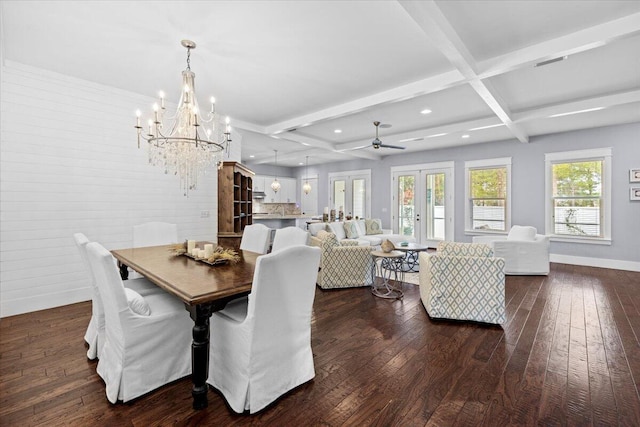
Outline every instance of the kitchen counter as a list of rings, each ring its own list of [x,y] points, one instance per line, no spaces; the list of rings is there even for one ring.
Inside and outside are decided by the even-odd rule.
[[[312,215],[294,214],[289,215],[273,214],[258,214],[254,213],[252,216],[254,220],[277,219],[308,219],[312,218]]]
[[[253,222],[262,224],[272,229],[278,229],[293,226],[295,226],[306,230],[306,224],[312,217],[312,215],[305,215],[301,214],[295,215],[267,214],[252,214]]]

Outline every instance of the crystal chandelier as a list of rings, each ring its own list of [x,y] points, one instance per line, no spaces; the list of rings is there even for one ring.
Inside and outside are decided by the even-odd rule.
[[[303,191],[305,194],[309,194],[311,191],[311,186],[308,181],[308,156],[306,156],[306,161],[305,178],[305,182],[302,187]]]
[[[141,110],[136,111],[136,125],[139,149],[141,138],[148,142],[149,164],[163,167],[166,174],[178,175],[186,197],[190,190],[196,189],[199,177],[214,163],[221,165],[224,151],[228,151],[231,140],[229,118],[223,122],[215,110],[215,98],[210,97],[211,109],[205,114],[199,109],[195,89],[195,75],[190,68],[190,51],[196,47],[195,41],[182,40],[180,44],[187,49],[187,67],[182,73],[182,86],[181,95],[175,115],[168,118],[165,124],[165,93],[159,92],[160,102],[153,105],[153,118],[148,120],[148,126],[145,130],[141,125]]]
[[[273,182],[270,184],[272,190],[276,193],[280,190],[281,186],[281,185],[277,178],[277,172]],[[273,150],[275,151],[275,165],[277,169],[277,150]]]

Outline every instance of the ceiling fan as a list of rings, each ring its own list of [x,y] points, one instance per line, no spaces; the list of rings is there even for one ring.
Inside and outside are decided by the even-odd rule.
[[[378,149],[382,147],[384,148],[401,149],[405,149],[405,147],[391,145],[383,144],[381,140],[379,139],[378,132],[380,124],[380,122],[378,121],[374,121],[373,123],[376,129],[376,136],[374,140],[372,141],[372,145],[374,149]]]

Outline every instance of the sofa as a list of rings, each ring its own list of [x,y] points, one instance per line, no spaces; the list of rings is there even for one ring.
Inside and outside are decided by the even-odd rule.
[[[482,244],[468,243],[440,242],[435,253],[420,252],[419,257],[420,266],[419,285],[421,300],[430,318],[440,318],[473,321],[496,324],[505,323],[505,286],[504,259],[494,257],[490,246]]]
[[[319,223],[311,223],[308,228],[311,236],[316,236],[319,231],[333,232],[340,243],[354,243],[360,246],[368,246],[379,247],[382,242],[387,239],[394,243],[405,242],[416,242],[415,238],[411,236],[406,236],[399,234],[393,234],[391,230],[381,228],[381,219],[362,219],[358,220],[353,220],[337,222]]]
[[[534,227],[514,225],[507,236],[473,236],[473,242],[490,245],[493,251],[495,257],[504,258],[505,262],[505,274],[510,275],[548,275],[550,270],[549,241],[549,236],[538,234]]]
[[[315,236],[310,237],[309,245],[321,247],[321,260],[316,282],[318,286],[324,289],[370,286],[373,281],[373,264],[370,246],[359,246],[354,240],[341,243],[337,240],[335,234],[320,229]]]

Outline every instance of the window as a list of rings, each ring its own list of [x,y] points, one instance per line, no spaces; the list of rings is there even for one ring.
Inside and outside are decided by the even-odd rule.
[[[545,154],[546,172],[546,233],[552,235],[554,240],[567,241],[577,241],[601,243],[610,243],[610,170],[611,148],[553,153]]]
[[[465,209],[465,227],[468,232],[482,232],[486,231],[495,232],[507,232],[511,227],[510,212],[510,200],[511,158],[499,158],[465,162],[466,178],[466,195],[467,201]]]

